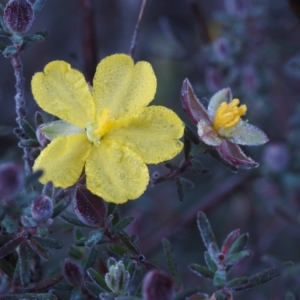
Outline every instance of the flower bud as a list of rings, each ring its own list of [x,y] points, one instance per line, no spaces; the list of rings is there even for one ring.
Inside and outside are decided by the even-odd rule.
[[[81,268],[79,266],[68,259],[66,259],[64,263],[63,269],[66,280],[73,286],[76,287],[81,286],[81,284],[83,280],[83,276]]]
[[[42,223],[46,222],[52,215],[53,211],[53,203],[52,199],[44,195],[40,195],[32,204],[31,207],[31,212],[33,219],[35,219],[37,222]]]
[[[143,281],[142,291],[143,299],[144,300],[169,300],[173,299],[174,291],[174,283],[171,277],[163,272],[155,269],[150,271],[146,274],[146,275]]]
[[[108,261],[108,271],[109,271],[105,276],[105,281],[110,290],[116,294],[122,294],[126,289],[130,281],[130,275],[128,271],[126,270],[124,265],[122,261],[118,261],[118,263],[114,258],[110,257]]]
[[[14,163],[5,163],[0,166],[0,200],[9,200],[18,194],[22,188],[24,184],[24,176],[20,166]]]
[[[29,30],[34,19],[34,12],[32,4],[27,0],[10,0],[7,4],[4,10],[3,19],[7,28],[13,32],[20,33],[24,33]]]

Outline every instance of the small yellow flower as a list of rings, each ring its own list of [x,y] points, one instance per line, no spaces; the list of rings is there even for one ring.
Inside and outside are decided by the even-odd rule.
[[[239,106],[239,99],[232,99],[231,90],[227,88],[221,90],[211,97],[206,110],[197,98],[188,79],[185,79],[182,88],[182,104],[185,111],[191,120],[197,127],[198,136],[204,143],[215,148],[223,159],[230,164],[238,168],[250,168],[257,167],[258,163],[246,156],[238,145],[260,145],[265,143],[269,140],[265,133],[258,128],[242,120],[241,116],[245,115],[247,109],[246,105]]]
[[[65,61],[53,61],[46,66],[43,73],[36,73],[32,80],[32,91],[35,99],[40,107],[47,112],[62,119],[42,126],[41,131],[52,141],[41,153],[34,165],[34,170],[42,169],[44,173],[41,179],[42,184],[51,180],[55,186],[65,188],[72,186],[77,182],[83,170],[85,171],[87,187],[92,193],[104,198],[107,202],[121,203],[138,198],[145,190],[149,180],[149,174],[146,164],[156,164],[170,159],[177,155],[182,149],[182,144],[178,139],[183,136],[184,125],[175,113],[168,109],[160,106],[147,106],[153,99],[156,89],[156,78],[150,64],[146,62],[139,62],[135,64],[130,56],[123,54],[116,54],[103,59],[98,65],[91,90],[80,72],[71,68]]]

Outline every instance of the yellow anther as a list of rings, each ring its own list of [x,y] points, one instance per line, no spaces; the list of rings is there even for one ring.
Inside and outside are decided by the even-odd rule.
[[[241,119],[240,117],[246,113],[247,109],[246,105],[241,105],[239,108],[238,106],[240,102],[239,99],[233,99],[230,103],[222,102],[218,109],[217,109],[213,124],[214,129],[219,132],[219,129],[224,129],[228,130],[231,129],[237,125]]]
[[[100,116],[94,121],[88,123],[86,128],[86,132],[88,139],[96,145],[100,145],[100,140],[112,127],[114,123],[114,121],[109,118],[110,116],[110,112],[108,109],[104,109],[100,114]]]

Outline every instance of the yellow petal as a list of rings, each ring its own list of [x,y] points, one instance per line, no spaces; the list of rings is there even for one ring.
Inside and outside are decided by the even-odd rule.
[[[175,156],[182,150],[183,144],[178,139],[182,137],[184,129],[184,124],[174,112],[164,107],[158,106],[151,106],[144,108],[138,116],[133,116],[129,115],[122,119],[119,119],[116,123],[116,128],[112,130],[104,136],[104,140],[113,140],[129,148],[141,157],[144,162],[154,164],[172,159]]]
[[[150,64],[146,62],[138,62],[135,66],[131,57],[124,54],[116,54],[103,59],[99,64],[97,68],[93,83],[93,96],[96,107],[97,117],[103,109],[109,109],[111,118],[116,119],[129,112],[140,109],[148,105],[154,97],[156,89],[156,78]]]
[[[108,202],[121,203],[138,198],[145,190],[149,180],[149,176],[148,169],[139,156],[129,149],[116,143],[108,141],[102,140],[98,147],[92,147],[91,153],[87,160],[85,170],[87,178],[87,188],[93,193],[103,198]]]
[[[82,172],[84,164],[89,154],[92,144],[87,139],[86,134],[80,134],[78,135],[73,135],[57,137],[44,149],[36,160],[33,169],[35,171],[43,169],[44,173],[40,180],[44,184],[49,181],[52,181],[55,186],[58,187],[66,188],[76,183]]]
[[[40,107],[45,111],[81,128],[84,129],[87,122],[93,120],[95,116],[95,110],[91,94],[88,85],[80,72],[71,68],[69,64],[63,61],[53,61],[45,66],[44,73],[40,72],[34,75],[31,83],[34,97]]]

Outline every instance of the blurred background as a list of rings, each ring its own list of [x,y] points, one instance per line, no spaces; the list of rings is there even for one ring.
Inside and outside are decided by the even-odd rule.
[[[140,236],[140,250],[146,257],[167,271],[161,244],[162,236],[171,240],[185,286],[198,286],[204,292],[211,293],[213,288],[210,282],[193,274],[187,267],[190,262],[204,264],[204,248],[196,224],[197,211],[204,210],[210,221],[220,244],[229,232],[238,228],[250,234],[250,243],[248,247],[255,253],[232,270],[232,276],[249,276],[282,261],[290,260],[297,264],[293,270],[266,284],[246,292],[237,293],[234,299],[283,299],[287,291],[292,291],[300,300],[300,222],[298,217],[300,206],[300,71],[300,0],[209,0],[149,0],[141,25],[134,60],[148,60],[153,67],[158,80],[158,90],[153,104],[166,106],[172,109],[195,131],[181,107],[180,92],[182,81],[189,78],[199,98],[209,98],[221,88],[230,87],[235,97],[248,106],[246,119],[266,132],[271,140],[265,146],[244,148],[247,154],[260,163],[260,168],[253,170],[242,170],[236,175],[208,155],[201,156],[203,167],[211,171],[205,175],[188,172],[183,175],[194,183],[194,188],[184,190],[185,199],[180,203],[174,181],[150,186],[146,193],[139,199],[121,206],[122,215],[133,215],[137,220],[130,226],[130,233]],[[88,81],[92,80],[95,66],[103,57],[115,53],[129,53],[132,36],[138,16],[141,2],[137,0],[96,0],[92,1],[76,0],[49,0],[34,22],[30,33],[43,29],[50,31],[43,42],[24,52],[23,57],[27,104],[29,120],[32,121],[37,107],[31,93],[30,82],[33,74],[42,70],[47,63],[53,60],[65,60],[84,73]],[[14,77],[10,60],[0,56],[0,125],[7,125],[7,133],[0,136],[0,161],[21,161],[21,152],[16,146],[17,140],[10,132],[15,125],[14,96]],[[150,166],[150,173],[164,174],[169,171],[164,165]],[[183,157],[182,153],[173,163],[178,164]],[[92,4],[89,11],[85,8],[88,3]],[[8,1],[0,0],[4,6]],[[63,251],[67,251],[67,244]]]

